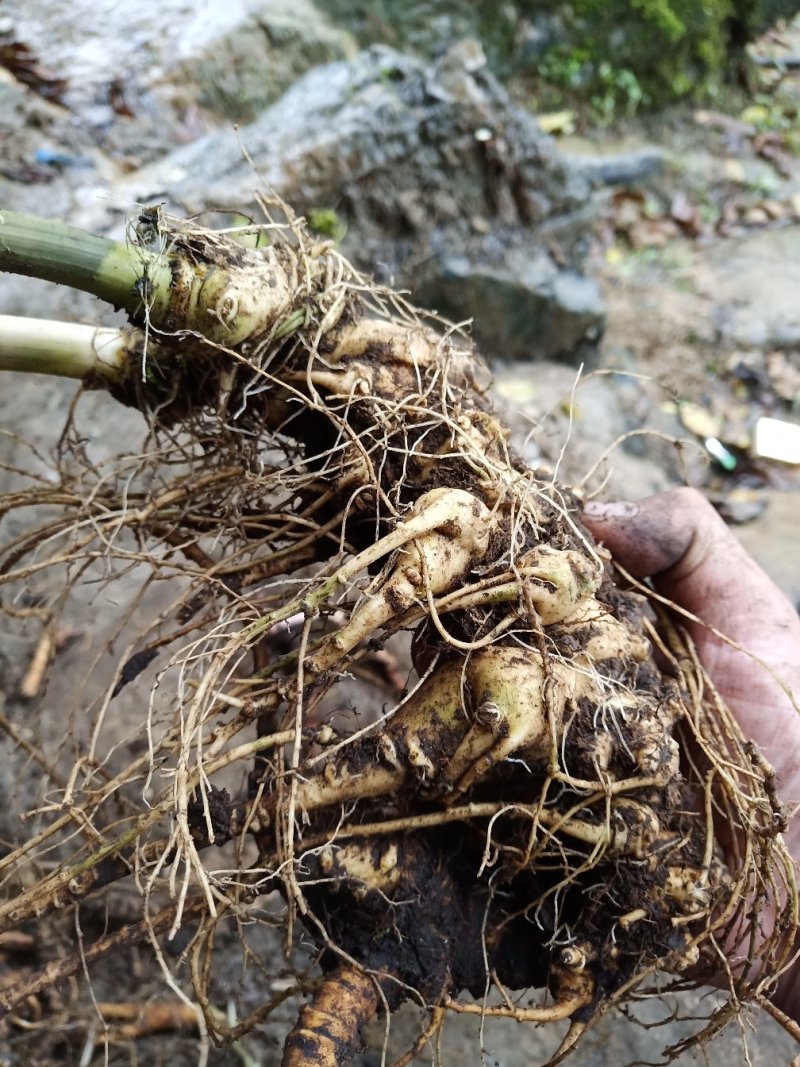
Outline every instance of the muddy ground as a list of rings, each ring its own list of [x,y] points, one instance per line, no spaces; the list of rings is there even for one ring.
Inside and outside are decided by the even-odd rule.
[[[708,491],[748,548],[796,604],[800,604],[798,468],[760,460],[750,447],[754,420],[761,414],[797,420],[800,404],[800,161],[791,152],[772,160],[758,153],[758,128],[740,118],[747,100],[703,117],[687,107],[655,119],[561,137],[562,152],[595,163],[607,152],[633,159],[645,148],[662,160],[653,173],[624,184],[597,184],[599,206],[588,269],[601,282],[608,318],[598,357],[589,371],[565,362],[495,362],[496,395],[507,406],[518,444],[533,463],[558,464],[561,477],[606,497],[636,498],[687,481]],[[35,625],[1,640],[2,707],[21,736],[47,739],[51,752],[70,758],[66,735],[85,739],[86,727],[75,718],[82,687],[102,688],[104,668],[93,665],[92,654],[117,627],[133,586],[122,582],[110,589],[88,590],[68,608],[67,633],[45,689],[31,701],[18,694],[38,636]],[[15,1024],[0,1031],[0,1064],[194,1064],[199,1059],[195,1034],[169,1035],[110,1045],[107,1056],[85,983],[75,980]],[[659,1063],[663,1048],[689,1030],[699,997],[714,998],[710,992],[638,1004],[630,1020],[615,1014],[588,1037],[576,1062],[592,1067],[632,1062]],[[47,467],[16,438],[34,442],[43,454],[54,444],[74,386],[0,375],[0,447],[6,462]],[[559,1036],[507,1022],[472,1023],[450,1019],[441,1044],[441,1064],[523,1067],[540,1062]],[[243,967],[235,931],[220,953],[214,988],[220,1008],[245,1012],[287,984],[278,935],[254,926],[251,949],[263,968]],[[771,1020],[752,1010],[707,1050],[681,1056],[677,1062],[788,1063],[797,1050]],[[163,995],[163,981],[147,948],[124,953],[91,975],[97,999],[135,1001]],[[7,775],[0,782],[2,836],[17,840],[24,831],[18,816],[42,802],[40,778],[25,760],[11,759],[12,740],[4,739]],[[278,1063],[280,1038],[297,1012],[292,1001],[234,1048],[210,1051],[210,1065]],[[118,412],[103,397],[89,397],[81,424],[95,460],[142,430],[136,415]],[[393,1020],[384,1061],[382,1022],[371,1024],[359,1067],[390,1063],[413,1043],[421,1014],[408,1006]],[[40,306],[78,318],[97,313],[90,301],[53,296],[34,284],[0,288],[4,310],[36,315]],[[75,928],[54,922],[44,930],[30,929],[34,947],[0,956],[0,973],[74,948]],[[80,914],[87,936],[123,920],[132,892],[124,886]],[[87,182],[71,177],[69,194],[32,180],[25,193],[31,209],[52,190],[65,209],[91,203],[96,172],[87,171]],[[95,34],[103,31],[122,49],[105,57],[125,75],[128,56],[112,12],[101,4]],[[128,689],[116,704],[123,737],[141,714],[141,695]],[[128,149],[136,165],[155,153],[150,129],[139,123]],[[199,113],[188,102],[180,111],[180,136],[192,139]],[[728,471],[709,451],[708,438],[720,440],[734,467]],[[800,51],[800,28],[788,35],[788,50]],[[174,966],[184,942],[178,937],[169,963]],[[427,1048],[417,1060],[426,1064],[439,1055]],[[208,860],[222,867],[230,858],[223,853]],[[132,28],[149,40],[141,19]],[[65,21],[66,42],[77,23]],[[800,94],[789,78],[782,89]],[[125,170],[125,158],[106,165]]]

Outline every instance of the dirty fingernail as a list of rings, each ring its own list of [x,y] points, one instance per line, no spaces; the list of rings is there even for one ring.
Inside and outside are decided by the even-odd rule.
[[[633,502],[621,501],[604,502],[588,501],[584,508],[584,515],[589,519],[597,521],[614,521],[624,519],[634,519],[639,513],[639,505]]]

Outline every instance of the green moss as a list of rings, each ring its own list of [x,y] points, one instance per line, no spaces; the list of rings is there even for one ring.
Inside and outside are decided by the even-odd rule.
[[[643,105],[656,104],[684,97],[714,96],[724,76],[728,58],[730,20],[735,16],[734,0],[631,0],[576,0],[571,6],[572,18],[565,37],[571,42],[571,59],[583,58],[580,71],[570,70],[571,81],[584,87],[600,116],[611,120],[618,113],[631,113]],[[553,69],[552,58],[548,56],[541,72],[546,79]]]
[[[638,10],[646,23],[655,27],[672,41],[679,41],[686,34],[686,23],[677,13],[667,0],[632,0],[631,6]]]
[[[337,242],[342,240],[346,232],[346,225],[335,210],[331,208],[315,208],[308,211],[307,218],[309,229],[315,233]]]
[[[509,0],[501,5],[493,0],[328,0],[317,0],[316,5],[337,25],[345,26],[363,45],[377,41],[433,59],[465,35],[480,40],[493,71],[502,78],[528,78],[533,74],[554,88],[590,102],[599,116],[609,120],[648,106],[656,106],[683,98],[714,98],[729,75],[738,72],[744,46],[779,17],[797,12],[798,0],[571,0]],[[546,104],[559,107],[557,96]]]
[[[531,14],[544,8],[558,12],[563,25],[558,41],[555,67],[569,67],[569,80],[608,118],[614,110],[624,113],[643,105],[659,105],[683,98],[706,99],[717,97],[725,80],[740,74],[745,45],[778,19],[797,13],[798,0],[607,0],[575,0],[569,5],[528,0],[518,6]],[[541,74],[547,79],[554,60],[549,52]],[[581,63],[577,70],[574,61],[580,57]],[[564,63],[567,54],[572,62]]]

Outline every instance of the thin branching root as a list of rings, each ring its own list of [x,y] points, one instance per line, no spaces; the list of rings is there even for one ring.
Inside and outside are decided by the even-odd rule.
[[[92,734],[62,774],[43,749],[34,753],[49,781],[45,813],[30,839],[0,860],[2,930],[88,900],[108,885],[128,878],[145,904],[127,938],[162,943],[184,924],[194,933],[186,958],[202,1035],[236,1041],[282,1001],[281,995],[227,1027],[212,1002],[217,929],[248,926],[272,908],[289,939],[311,941],[322,976],[285,1043],[284,1067],[345,1067],[360,1046],[360,1025],[410,999],[434,1012],[474,1012],[570,1026],[552,1064],[571,1053],[594,1020],[654,979],[685,987],[722,974],[730,996],[700,1038],[770,991],[788,960],[797,924],[797,894],[772,775],[706,679],[685,633],[646,597],[625,587],[580,521],[580,501],[545,472],[530,471],[515,454],[486,394],[487,375],[464,337],[360,276],[329,246],[313,246],[299,221],[274,222],[277,205],[265,205],[268,223],[221,234],[145,211],[131,227],[128,247],[94,248],[91,268],[68,278],[3,240],[0,266],[66,280],[128,308],[132,325],[114,337],[89,331],[78,363],[69,363],[81,339],[31,368],[74,373],[144,413],[149,431],[143,452],[93,466],[71,421],[48,476],[14,485],[0,503],[15,523],[0,560],[5,612],[13,625],[52,627],[66,587],[121,574],[144,574],[144,590],[173,579],[174,599],[129,637],[110,686],[91,709]],[[101,743],[119,691],[153,662],[158,688],[139,702],[145,751]],[[396,651],[409,633],[411,656],[403,690],[364,686],[352,715],[352,685],[385,646]],[[48,983],[43,972],[2,991],[6,1011]],[[205,860],[209,846],[226,847],[231,866],[214,872]],[[99,939],[103,953],[126,941],[122,932]],[[24,220],[3,216],[6,231],[24,232]]]

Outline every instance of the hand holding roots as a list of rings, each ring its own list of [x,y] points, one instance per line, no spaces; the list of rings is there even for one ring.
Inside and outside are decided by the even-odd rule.
[[[410,997],[431,1007],[572,1023],[554,1062],[570,1052],[587,1026],[658,971],[673,975],[676,988],[716,975],[727,958],[730,1000],[708,1023],[711,1034],[747,999],[769,991],[791,951],[796,925],[795,873],[778,831],[783,817],[769,772],[705,677],[685,634],[639,592],[624,588],[580,521],[579,501],[544,473],[532,472],[516,457],[486,395],[481,366],[464,340],[431,328],[393,294],[371,285],[328,248],[311,248],[300,225],[270,226],[271,245],[250,251],[217,235],[159,220],[160,259],[138,248],[147,283],[126,301],[134,320],[114,368],[101,371],[113,394],[147,414],[155,446],[143,469],[179,460],[184,469],[172,484],[156,477],[138,497],[121,473],[126,506],[106,480],[91,494],[70,492],[69,475],[38,503],[66,502],[76,519],[58,528],[18,539],[7,553],[3,581],[22,581],[55,563],[85,558],[97,536],[111,558],[128,530],[158,573],[164,543],[198,565],[178,615],[215,621],[208,638],[172,655],[185,680],[174,701],[174,720],[153,743],[152,760],[173,761],[174,779],[159,801],[61,865],[42,890],[24,892],[0,912],[13,923],[86,893],[135,865],[146,885],[182,868],[184,889],[171,877],[178,927],[190,883],[199,884],[208,906],[196,943],[211,951],[215,923],[276,886],[319,949],[324,978],[286,1042],[285,1067],[344,1067],[358,1048],[361,1023]],[[400,632],[411,632],[415,672],[397,703],[367,709],[358,731],[319,722],[362,655]],[[232,885],[215,879],[202,867],[203,846],[249,835],[257,842],[259,862]],[[249,760],[249,795],[222,800],[213,775],[241,760]],[[266,637],[294,618],[303,635],[281,655],[264,654]],[[209,965],[193,968],[195,991],[211,1032],[224,1036],[208,1005]],[[539,1004],[521,1006],[511,993],[540,989]],[[175,815],[166,838],[152,837],[170,811]],[[500,1008],[486,1003],[492,984],[504,999]],[[240,740],[256,723],[256,741]]]

